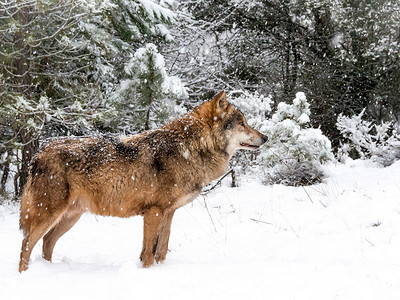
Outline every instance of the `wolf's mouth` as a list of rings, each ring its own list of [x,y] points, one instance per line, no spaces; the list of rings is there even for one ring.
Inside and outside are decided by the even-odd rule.
[[[257,145],[252,145],[247,143],[241,142],[240,141],[240,146],[253,149],[257,149],[261,147]]]

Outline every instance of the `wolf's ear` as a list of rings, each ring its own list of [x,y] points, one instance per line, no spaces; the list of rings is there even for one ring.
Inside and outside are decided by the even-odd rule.
[[[222,91],[216,95],[212,101],[214,105],[215,110],[224,110],[228,107],[228,103],[226,97],[226,92],[224,91]]]

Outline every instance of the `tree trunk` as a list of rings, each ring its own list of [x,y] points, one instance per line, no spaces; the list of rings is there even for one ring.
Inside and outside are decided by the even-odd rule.
[[[144,129],[147,130],[151,129],[150,128],[150,118],[151,104],[150,106],[146,113],[146,117]]]
[[[35,6],[28,6],[26,7],[21,7],[18,11],[16,18],[20,23],[22,25],[19,31],[15,36],[15,45],[18,52],[14,60],[14,65],[15,69],[14,80],[17,86],[16,92],[28,100],[35,96],[33,96],[34,87],[30,73],[31,63],[32,49],[26,42],[29,31],[26,24],[29,24],[29,18],[33,15],[32,11]],[[26,124],[29,117],[22,113],[19,117],[18,125],[13,129],[22,145],[21,162],[19,172],[16,176],[18,179],[18,183],[16,184],[15,197],[17,198],[21,195],[27,180],[30,162],[33,156],[37,151],[39,147],[38,138],[31,129],[27,128]]]
[[[35,154],[39,148],[39,143],[38,138],[34,137],[28,130],[22,129],[20,133],[21,140],[23,144],[22,151],[21,163],[21,167],[19,171],[19,177],[18,188],[15,192],[16,196],[17,197],[21,196],[29,174],[29,166],[32,159]]]
[[[6,161],[4,164],[3,174],[2,175],[0,185],[0,195],[6,196],[7,192],[6,191],[6,184],[9,176],[10,170],[10,161],[12,154],[12,150],[10,149],[8,150],[7,151],[7,156]]]
[[[237,187],[236,176],[235,170],[233,169],[231,169],[231,179],[232,179],[231,183],[231,187]]]

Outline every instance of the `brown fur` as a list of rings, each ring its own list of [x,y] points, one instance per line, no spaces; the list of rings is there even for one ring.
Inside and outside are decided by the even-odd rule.
[[[43,257],[51,262],[53,249],[58,239],[73,226],[84,212],[88,211],[97,215],[123,217],[138,215],[144,216],[143,248],[140,256],[144,267],[165,260],[166,256],[172,218],[176,209],[194,200],[204,186],[223,174],[234,151],[239,148],[255,149],[265,142],[266,137],[248,126],[241,112],[227,102],[225,92],[221,92],[212,100],[204,103],[182,117],[167,124],[162,128],[145,132],[141,134],[121,137],[103,136],[84,138],[61,138],[48,143],[36,156],[31,165],[29,178],[21,202],[20,226],[24,234],[21,251],[20,272],[27,269],[31,252],[38,240],[43,236]]]

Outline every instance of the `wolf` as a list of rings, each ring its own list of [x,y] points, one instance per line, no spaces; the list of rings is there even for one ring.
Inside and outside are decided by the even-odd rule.
[[[54,247],[58,239],[76,223],[84,212],[105,216],[128,217],[140,214],[144,219],[143,245],[140,257],[144,268],[165,260],[167,251],[172,219],[175,211],[196,198],[204,186],[224,174],[230,159],[237,149],[256,150],[267,141],[267,137],[248,125],[241,111],[227,101],[226,94],[223,90],[215,98],[196,107],[190,112],[158,129],[147,131],[138,135],[120,136],[67,137],[53,140],[44,145],[31,162],[28,180],[21,199],[20,226],[24,236],[20,256],[19,272],[27,270],[32,250],[39,239],[43,237],[43,258],[51,262]]]

